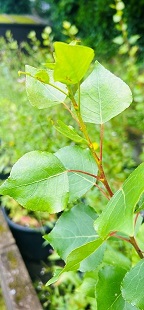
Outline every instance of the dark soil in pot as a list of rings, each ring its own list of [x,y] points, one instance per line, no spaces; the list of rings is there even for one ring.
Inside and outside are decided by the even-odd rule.
[[[6,220],[16,241],[16,242],[23,257],[24,258],[29,259],[27,260],[38,261],[36,262],[43,260],[44,262],[51,253],[52,253],[52,249],[50,245],[51,244],[46,244],[42,236],[45,234],[50,232],[52,230],[48,226],[44,226],[39,228],[31,228],[22,226],[13,222],[9,217],[6,208],[3,208],[3,212]]]

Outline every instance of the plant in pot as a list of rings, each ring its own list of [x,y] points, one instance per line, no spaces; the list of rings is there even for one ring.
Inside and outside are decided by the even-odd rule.
[[[10,176],[0,187],[0,194],[11,196],[27,209],[45,211],[51,214],[63,211],[51,232],[45,237],[65,262],[64,268],[59,268],[48,284],[54,283],[66,272],[80,270],[87,281],[85,289],[85,294],[92,297],[95,304],[95,308],[100,310],[107,309],[129,309],[133,310],[144,309],[144,296],[143,292],[144,280],[144,250],[143,233],[144,227],[140,213],[143,207],[142,198],[144,190],[144,163],[140,164],[116,191],[109,175],[109,181],[105,172],[104,127],[106,123],[129,107],[132,101],[132,95],[128,86],[120,79],[107,70],[98,61],[91,65],[95,52],[90,48],[73,43],[69,45],[61,42],[54,43],[55,51],[55,63],[50,64],[46,63],[45,67],[41,69],[26,66],[26,85],[28,97],[32,105],[40,109],[52,108],[58,104],[62,104],[76,122],[76,127],[74,128],[58,120],[55,128],[74,142],[70,146],[63,147],[54,153],[35,151],[30,152],[21,157],[13,167]],[[92,209],[84,200],[78,201],[89,190],[94,187],[104,197],[100,210],[95,203]],[[94,129],[99,132],[98,149],[95,148],[96,143],[89,134],[89,122]],[[110,153],[108,160],[111,161]]]
[[[9,197],[1,197],[2,210],[5,218],[12,232],[21,253],[24,258],[29,260],[36,261],[46,260],[51,253],[52,248],[48,242],[44,242],[43,234],[50,232],[54,225],[56,219],[56,215],[49,215],[43,212],[34,211],[30,211],[25,209],[17,202],[13,198]]]

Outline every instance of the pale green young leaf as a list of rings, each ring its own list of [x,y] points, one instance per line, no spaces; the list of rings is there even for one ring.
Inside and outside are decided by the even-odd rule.
[[[77,133],[73,127],[69,126],[68,126],[63,122],[60,120],[58,122],[57,120],[57,125],[54,125],[54,126],[56,129],[58,131],[68,138],[72,140],[77,143],[87,143],[87,141]]]
[[[48,84],[50,80],[48,72],[46,70],[40,69],[42,70],[38,70],[36,74],[33,76],[41,82]]]
[[[55,155],[63,164],[68,170],[81,170],[81,171],[90,173],[94,175],[97,175],[97,171],[98,171],[96,164],[89,150],[80,148],[81,147],[75,146],[68,146],[61,149],[55,153]],[[69,200],[71,202],[83,196],[88,190],[94,186],[96,179],[92,176],[77,172],[70,172],[68,173],[69,181],[69,189],[70,193]]]
[[[104,238],[114,231],[119,231],[131,236],[135,235],[134,234],[134,213],[136,205],[144,191],[144,163],[140,164],[130,175],[126,180],[120,190],[118,190],[108,203],[105,209],[99,217],[95,222],[95,228],[101,238]]]
[[[44,63],[43,65],[47,68],[53,70],[54,70],[55,66],[55,63]]]
[[[75,45],[71,45],[61,42],[56,42],[54,43],[55,51],[55,56],[56,62],[54,70],[54,77],[55,81],[59,81],[65,84],[74,84],[79,83],[86,73],[92,61],[94,56],[94,52],[91,48],[84,46]]]
[[[17,201],[23,206],[29,209],[33,210],[42,211],[46,211],[50,213],[55,213],[61,211],[66,207],[68,199],[69,186],[68,181],[68,177],[65,169],[62,164],[55,155],[45,152],[33,151],[26,154],[17,161],[13,167],[9,178],[1,185],[0,190],[0,195],[8,195],[12,197]]]
[[[135,306],[142,310],[144,309],[144,259],[143,259],[139,261],[138,264],[133,267],[126,275],[123,280],[122,285],[122,294],[123,298],[133,306]]]
[[[101,310],[107,309],[108,310],[137,310],[137,308],[133,307],[124,300],[121,294],[120,286],[124,276],[126,272],[127,271],[118,266],[104,266],[99,272],[98,277],[99,275],[99,279],[96,286],[97,306],[98,309]]]
[[[129,106],[132,101],[132,94],[128,85],[119,78],[106,69],[99,63],[96,60],[94,68],[92,72],[81,85],[80,90],[81,88],[80,101],[81,101],[80,108],[81,114],[84,121],[89,123],[102,124],[108,121],[115,116],[119,114],[123,111]],[[76,94],[76,100],[78,100],[78,91]]]
[[[57,82],[54,82],[53,75],[53,71],[51,70],[43,70],[41,71],[45,71],[45,76],[41,75],[40,71],[37,69],[33,67],[26,65],[26,72],[30,73],[30,75],[26,75],[26,90],[28,98],[31,104],[39,109],[42,109],[51,107],[61,103],[66,99],[68,91],[67,92],[66,86],[61,83]],[[48,84],[44,84],[46,83],[46,82],[49,83],[49,82],[55,86],[55,88]],[[62,91],[58,90],[61,89]],[[47,78],[46,76],[47,73]],[[58,87],[59,89],[56,88]]]
[[[74,270],[75,271],[79,269],[80,269],[80,265],[83,260],[87,258],[93,253],[97,250],[98,250],[101,245],[102,245],[104,241],[99,238],[95,240],[87,243],[77,248],[71,252],[68,256],[66,260],[66,264],[62,271],[61,271],[46,283],[49,285],[57,281],[59,277],[62,273]]]

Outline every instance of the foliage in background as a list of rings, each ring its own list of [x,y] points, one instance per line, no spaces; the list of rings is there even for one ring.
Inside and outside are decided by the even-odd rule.
[[[95,49],[99,58],[104,59],[102,57],[109,58],[117,52],[116,45],[112,43],[113,38],[117,35],[117,30],[113,26],[113,20],[115,1],[120,8],[119,3],[124,3],[125,7],[124,16],[127,20],[128,32],[130,36],[137,34],[140,36],[138,44],[139,46],[139,53],[143,55],[144,47],[144,41],[143,37],[144,29],[143,15],[144,7],[144,1],[140,0],[137,4],[136,0],[127,1],[127,0],[122,1],[108,0],[93,0],[87,1],[79,0],[81,1],[71,0],[42,0],[27,1],[21,0],[17,5],[17,1],[13,0],[6,0],[4,1],[0,0],[0,13],[9,13],[22,14],[31,13],[37,16],[38,15],[42,17],[52,26],[55,37],[55,40],[65,40],[65,36],[61,32],[63,22],[67,21],[79,29],[79,36],[85,44],[90,46]]]
[[[88,286],[92,284],[90,281],[90,275],[84,279],[82,273],[77,273],[73,271],[67,274],[63,274],[57,283],[56,283],[52,286],[47,287],[42,281],[35,281],[34,285],[36,290],[37,290],[38,296],[42,304],[44,310],[50,309],[48,310],[58,309],[65,310],[63,309],[69,310],[73,309],[74,310],[82,309],[81,310],[87,309],[96,310],[96,304],[92,296],[87,296],[85,295],[85,291]],[[46,274],[49,272],[55,272],[58,268],[58,266],[54,265],[52,267],[44,267],[42,271],[42,272]],[[50,259],[53,263],[54,264],[56,262],[51,258],[55,255],[51,255]]]
[[[11,13],[20,14],[26,14],[31,13],[31,4],[29,0],[17,0],[19,1],[15,0],[0,0],[0,13],[4,13],[13,14]]]
[[[81,1],[71,0],[48,0],[42,1],[38,0],[32,1],[28,1],[20,0],[17,4],[17,1],[13,0],[6,0],[4,1],[0,0],[0,13],[9,13],[22,14],[33,13],[36,15],[38,14],[50,23],[53,29],[55,36],[55,40],[63,40],[66,38],[61,34],[62,25],[64,21],[68,21],[79,29],[79,35],[85,43],[93,48],[97,51],[97,55],[102,58],[104,57],[109,58],[116,53],[116,46],[111,43],[113,38],[116,36],[117,32],[113,25],[113,17],[114,13],[112,7],[115,3],[115,0],[93,0],[87,1],[79,0]],[[144,51],[144,41],[143,37],[144,29],[143,14],[144,8],[144,4],[143,0],[139,0],[138,4],[136,0],[132,0],[130,1],[124,0],[125,10],[124,15],[127,20],[128,30],[131,37],[134,33],[140,35],[139,44],[140,49],[139,51],[140,53]],[[117,3],[121,1],[118,0]]]
[[[125,5],[126,9],[125,15],[127,19],[128,23],[128,30],[131,37],[133,34],[137,34],[140,36],[139,43],[140,53],[141,51],[143,56],[144,48],[144,35],[143,37],[144,29],[144,21],[143,17],[144,7],[144,2],[143,0],[139,0],[138,3],[136,0],[132,0],[130,1],[124,0]]]
[[[112,9],[108,6],[111,4],[111,0],[85,1],[82,0],[78,1],[73,0],[57,1],[50,0],[48,1],[50,5],[49,14],[49,19],[51,22],[55,35],[55,39],[64,39],[64,37],[60,36],[60,31],[62,24],[65,20],[69,21],[76,26],[79,30],[79,35],[80,39],[82,39],[84,43],[90,46],[95,49],[97,53],[103,57],[103,52],[106,57],[115,51],[115,45],[111,46],[111,51],[108,45],[112,39],[115,34],[115,31],[113,27],[112,14]],[[108,51],[105,53],[106,49]]]
[[[112,41],[118,46],[118,51],[117,56],[113,58],[113,62],[111,62],[110,67],[111,68],[113,67],[114,72],[122,77],[130,85],[133,92],[133,102],[128,112],[126,112],[126,117],[123,121],[123,125],[127,134],[127,138],[132,144],[134,148],[134,152],[133,156],[136,162],[139,163],[143,160],[143,154],[144,136],[143,132],[144,124],[144,111],[143,107],[144,103],[144,67],[143,62],[139,62],[139,53],[140,49],[139,44],[140,36],[137,34],[130,35],[129,31],[128,22],[124,16],[125,6],[123,1],[116,0],[114,5],[112,6],[115,11],[113,18],[118,34]]]
[[[113,26],[113,18],[114,12],[111,5],[115,5],[115,1],[111,0],[99,0],[89,1],[61,0],[60,1],[54,0],[46,0],[50,5],[50,7],[46,14],[50,21],[54,31],[55,35],[55,39],[63,39],[65,38],[60,36],[60,30],[62,26],[63,21],[67,20],[76,26],[79,30],[79,35],[82,39],[85,44],[90,46],[96,50],[97,56],[101,59],[106,58],[110,58],[117,51],[116,47],[112,42],[113,38],[117,35],[117,30]],[[139,1],[138,4],[136,0],[128,1],[124,0],[125,8],[124,15],[128,21],[128,32],[132,35],[136,33],[140,35],[139,45],[140,47],[140,51],[143,51],[144,42],[143,35],[144,29],[143,14],[144,8],[144,4],[143,0]]]

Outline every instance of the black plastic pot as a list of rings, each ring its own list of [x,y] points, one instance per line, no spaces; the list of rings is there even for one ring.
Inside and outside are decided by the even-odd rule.
[[[9,177],[9,173],[5,173],[1,172],[0,175],[0,180],[5,180]]]
[[[33,228],[25,227],[21,225],[14,223],[9,217],[6,208],[2,208],[4,216],[16,241],[17,245],[18,246],[21,253],[24,258],[34,261],[37,261],[46,260],[48,256],[52,253],[52,249],[49,243],[45,245],[44,242],[45,242],[42,236],[45,234],[50,232],[51,230],[52,229],[47,226],[43,226],[39,228]]]

